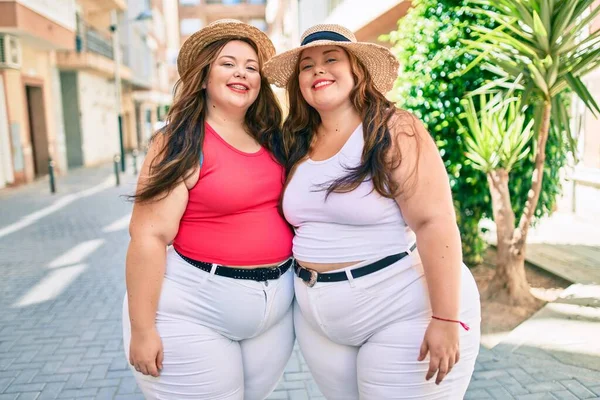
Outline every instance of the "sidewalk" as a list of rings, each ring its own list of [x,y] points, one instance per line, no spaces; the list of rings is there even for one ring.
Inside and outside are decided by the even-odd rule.
[[[558,361],[568,370],[567,366],[584,368],[580,377],[590,374],[593,384],[600,385],[600,343],[598,339],[600,332],[600,224],[600,190],[584,187],[578,189],[577,199],[578,203],[577,213],[572,212],[572,193],[567,191],[558,202],[558,210],[551,216],[543,219],[530,229],[526,253],[527,262],[574,283],[562,292],[557,300],[547,304],[534,315],[504,337],[500,343],[493,347],[493,353],[508,357],[521,357],[526,360],[533,360],[541,365]],[[495,243],[495,228],[487,222],[486,226],[491,229],[488,233],[488,241]]]
[[[15,222],[24,216],[53,205],[56,207],[73,200],[73,195],[79,192],[86,194],[84,190],[99,190],[115,186],[116,181],[112,162],[94,167],[70,170],[68,174],[56,176],[55,181],[56,193],[50,193],[49,176],[45,176],[29,184],[19,186],[0,189],[0,201],[3,211],[0,215],[0,228]],[[121,181],[127,181],[128,177],[133,177],[133,167],[132,160],[128,155],[127,162],[127,169],[125,173],[120,173]],[[141,166],[141,159],[137,163]]]
[[[142,399],[123,354],[121,335],[121,308],[124,291],[124,261],[128,238],[127,226],[132,206],[121,196],[133,191],[135,179],[130,170],[119,187],[115,187],[111,164],[101,167],[76,171],[58,181],[59,194],[51,196],[45,182],[0,192],[0,266],[0,400],[31,399]],[[511,333],[511,342],[503,342],[491,350],[482,347],[466,399],[573,399],[600,398],[600,372],[594,369],[596,354],[588,351],[584,341],[573,342],[564,354],[553,353],[553,344],[574,337],[570,324],[561,332],[555,325],[529,324],[538,314]],[[296,350],[288,364],[281,382],[269,399],[323,400],[300,353]],[[570,318],[578,318],[577,330],[598,326],[596,314],[585,314],[572,303],[575,295],[567,295],[553,312],[563,316],[569,306]],[[592,309],[597,310],[597,302],[578,299]],[[588,330],[593,335],[582,339],[596,343],[598,335]],[[590,357],[586,368],[581,367],[582,356]],[[551,321],[549,317],[542,315],[538,321]],[[588,298],[584,292],[579,297]]]

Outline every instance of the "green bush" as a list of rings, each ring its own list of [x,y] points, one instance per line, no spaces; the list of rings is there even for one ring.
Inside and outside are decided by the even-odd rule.
[[[474,60],[474,55],[464,51],[463,39],[471,39],[469,26],[475,24],[493,27],[492,21],[481,16],[477,16],[467,11],[464,0],[415,0],[409,13],[398,22],[398,29],[383,38],[393,44],[392,50],[400,62],[401,66],[399,77],[390,95],[399,107],[409,110],[423,120],[437,144],[447,169],[453,194],[463,245],[464,262],[471,267],[480,263],[487,247],[479,228],[479,221],[483,218],[492,216],[490,195],[485,175],[472,167],[464,155],[466,148],[456,119],[463,111],[460,101],[467,93],[479,88],[487,81],[497,77],[490,72],[477,67],[461,75],[462,71]],[[536,214],[540,217],[552,209],[560,189],[558,170],[565,164],[566,156],[557,134],[550,137],[547,151],[548,155],[544,186]],[[522,210],[530,184],[533,167],[533,153],[511,175],[511,193],[515,207]]]

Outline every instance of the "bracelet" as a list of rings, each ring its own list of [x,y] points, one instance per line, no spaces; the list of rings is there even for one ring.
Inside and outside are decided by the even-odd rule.
[[[470,331],[470,327],[465,323],[461,321],[457,320],[447,319],[434,316],[432,316],[432,319],[440,320],[441,321],[457,323],[461,325],[466,331]]]

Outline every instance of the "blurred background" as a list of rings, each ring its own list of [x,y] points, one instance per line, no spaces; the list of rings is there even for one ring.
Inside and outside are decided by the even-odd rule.
[[[482,295],[482,347],[467,399],[569,399],[600,398],[600,189],[600,8],[599,0],[0,0],[0,400],[62,398],[141,399],[122,352],[120,324],[124,264],[131,207],[121,196],[132,192],[150,136],[163,125],[173,98],[173,87],[178,78],[176,64],[179,47],[190,35],[216,19],[233,18],[249,23],[268,33],[279,53],[298,45],[302,32],[317,23],[338,23],[351,29],[359,40],[387,46],[401,62],[397,82],[387,98],[418,116],[431,132],[446,165],[462,239],[464,260],[475,276]],[[272,399],[323,399],[297,349]],[[275,89],[285,109],[285,92]]]
[[[360,41],[377,41],[378,36],[391,32],[410,6],[410,2],[388,0],[370,1],[367,8],[363,1],[301,0],[19,0],[0,2],[0,87],[3,94],[0,109],[0,187],[31,182],[37,178],[48,174],[48,159],[53,158],[57,173],[64,173],[73,168],[96,165],[111,159],[123,147],[125,152],[144,147],[154,129],[164,118],[172,99],[172,87],[177,79],[176,60],[180,45],[190,35],[212,21],[222,18],[235,18],[252,24],[264,31],[271,37],[279,52],[297,44],[301,32],[313,24],[327,22],[343,23],[355,32]],[[122,116],[121,137],[119,133],[118,114]]]
[[[189,35],[216,19],[235,18],[255,25],[270,36],[279,52],[298,45],[300,33],[316,23],[340,23],[351,29],[359,41],[368,41],[391,47],[390,35],[411,7],[411,1],[402,0],[209,0],[2,0],[0,4],[0,105],[0,187],[23,184],[48,174],[48,159],[54,159],[56,173],[62,174],[73,168],[96,165],[111,159],[123,146],[124,152],[143,148],[153,131],[164,119],[172,98],[172,88],[177,79],[176,62],[179,47]],[[588,115],[584,109],[575,107],[573,117],[584,116],[579,145],[582,166],[596,170],[600,169],[600,135],[592,134],[600,129],[600,122]],[[594,94],[600,93],[600,73],[595,72],[586,77],[586,83]],[[590,25],[590,32],[600,28],[600,19],[596,18]],[[119,130],[119,115],[122,115],[122,126]]]

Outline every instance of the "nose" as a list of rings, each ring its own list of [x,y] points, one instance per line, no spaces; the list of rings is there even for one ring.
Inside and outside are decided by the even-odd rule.
[[[246,71],[244,67],[242,67],[235,70],[234,77],[239,78],[245,78],[246,76]]]
[[[320,66],[315,66],[313,70],[315,76],[317,75],[321,75],[325,73],[326,72],[324,68]]]

